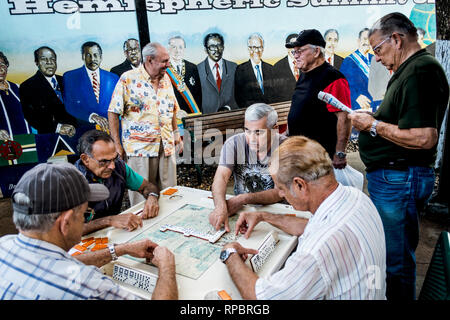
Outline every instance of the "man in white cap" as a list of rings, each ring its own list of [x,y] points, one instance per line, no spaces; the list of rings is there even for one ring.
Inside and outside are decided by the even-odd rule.
[[[84,217],[89,201],[100,201],[106,199],[109,194],[108,188],[100,184],[89,184],[82,174],[72,165],[67,163],[55,164],[40,164],[24,174],[18,183],[12,195],[13,212],[13,221],[19,231],[19,235],[8,235],[0,238],[0,298],[5,299],[50,299],[55,300],[94,299],[136,299],[137,297],[122,288],[100,272],[96,267],[86,265],[66,252],[81,240],[84,222]],[[135,242],[116,245],[111,244],[108,249],[80,255],[87,264],[101,265],[117,259],[119,255],[127,254],[149,260],[159,268],[159,276],[152,299],[174,299],[178,297],[175,275],[175,267],[174,256],[167,248],[161,247],[147,239]]]

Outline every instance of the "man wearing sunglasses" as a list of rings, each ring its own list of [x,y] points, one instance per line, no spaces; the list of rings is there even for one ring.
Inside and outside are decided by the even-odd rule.
[[[96,130],[92,130],[87,132],[79,139],[78,150],[80,154],[80,159],[74,164],[90,183],[100,183],[106,186],[110,192],[110,196],[106,200],[94,202],[89,202],[89,207],[85,215],[85,223],[83,234],[87,234],[100,229],[111,226],[132,231],[142,226],[142,219],[152,218],[158,215],[159,211],[159,207],[158,202],[159,192],[158,188],[133,170],[121,159],[115,149],[114,140],[105,132]],[[132,213],[123,214],[119,215],[122,205],[123,197],[126,189],[137,191],[143,195],[146,200],[143,211],[141,215],[136,215]]]
[[[419,46],[416,26],[407,17],[400,13],[391,13],[378,20],[369,32],[369,40],[375,54],[375,60],[394,72],[388,84],[384,99],[375,114],[356,112],[349,116],[354,127],[361,131],[359,137],[359,148],[361,159],[366,166],[369,194],[379,213],[385,230],[387,258],[387,286],[386,295],[388,299],[415,299],[415,285],[416,271],[415,250],[418,244],[419,232],[418,211],[423,209],[433,190],[435,178],[433,169],[439,132],[449,95],[449,87],[445,73],[436,59]]]

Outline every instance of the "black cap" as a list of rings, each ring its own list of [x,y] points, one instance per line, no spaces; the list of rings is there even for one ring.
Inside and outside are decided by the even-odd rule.
[[[88,201],[100,201],[109,198],[109,191],[103,184],[90,184],[78,169],[73,165],[69,163],[41,163],[24,174],[17,184],[13,192],[12,197],[13,210],[16,212],[29,215],[36,214],[45,214],[62,212],[76,207]]]
[[[295,41],[292,41],[288,43],[285,44],[286,48],[302,47],[303,46],[309,44],[319,46],[323,48],[325,48],[326,43],[322,35],[318,30],[314,29],[308,29],[301,31],[298,35]]]

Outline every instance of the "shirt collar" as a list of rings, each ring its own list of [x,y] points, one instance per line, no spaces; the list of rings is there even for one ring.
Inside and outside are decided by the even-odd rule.
[[[90,78],[92,75],[92,73],[96,73],[96,75],[99,79],[99,69],[101,68],[98,68],[94,71],[91,70],[86,67],[86,65],[84,66],[86,71]]]
[[[54,244],[41,240],[33,238],[31,238],[21,233],[19,233],[16,239],[16,240],[21,246],[25,246],[31,250],[36,251],[38,250],[47,252],[47,254],[52,254],[62,255],[66,257],[71,257],[65,250],[58,246]]]
[[[312,216],[309,221],[314,221],[314,223],[317,223],[326,219],[328,219],[328,216],[334,212],[334,205],[337,200],[342,196],[345,191],[344,186],[339,183],[337,188],[323,201]]]
[[[211,59],[208,56],[208,60],[209,64],[211,70],[214,70],[216,62]],[[217,62],[219,66],[219,69],[222,70],[223,66],[223,59],[222,58],[218,61]]]

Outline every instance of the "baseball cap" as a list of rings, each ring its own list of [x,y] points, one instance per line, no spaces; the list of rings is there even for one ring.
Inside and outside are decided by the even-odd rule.
[[[291,42],[285,44],[286,48],[302,47],[303,46],[308,44],[315,45],[325,48],[326,43],[322,35],[318,30],[314,29],[305,29],[307,30],[300,31],[295,41],[291,41]]]
[[[69,163],[43,163],[36,166],[24,174],[17,184],[13,192],[12,197],[13,210],[16,212],[29,215],[36,214],[44,214],[55,213],[65,211],[73,208],[88,201],[101,201],[109,198],[109,191],[103,184],[90,184],[78,169],[73,165]]]

